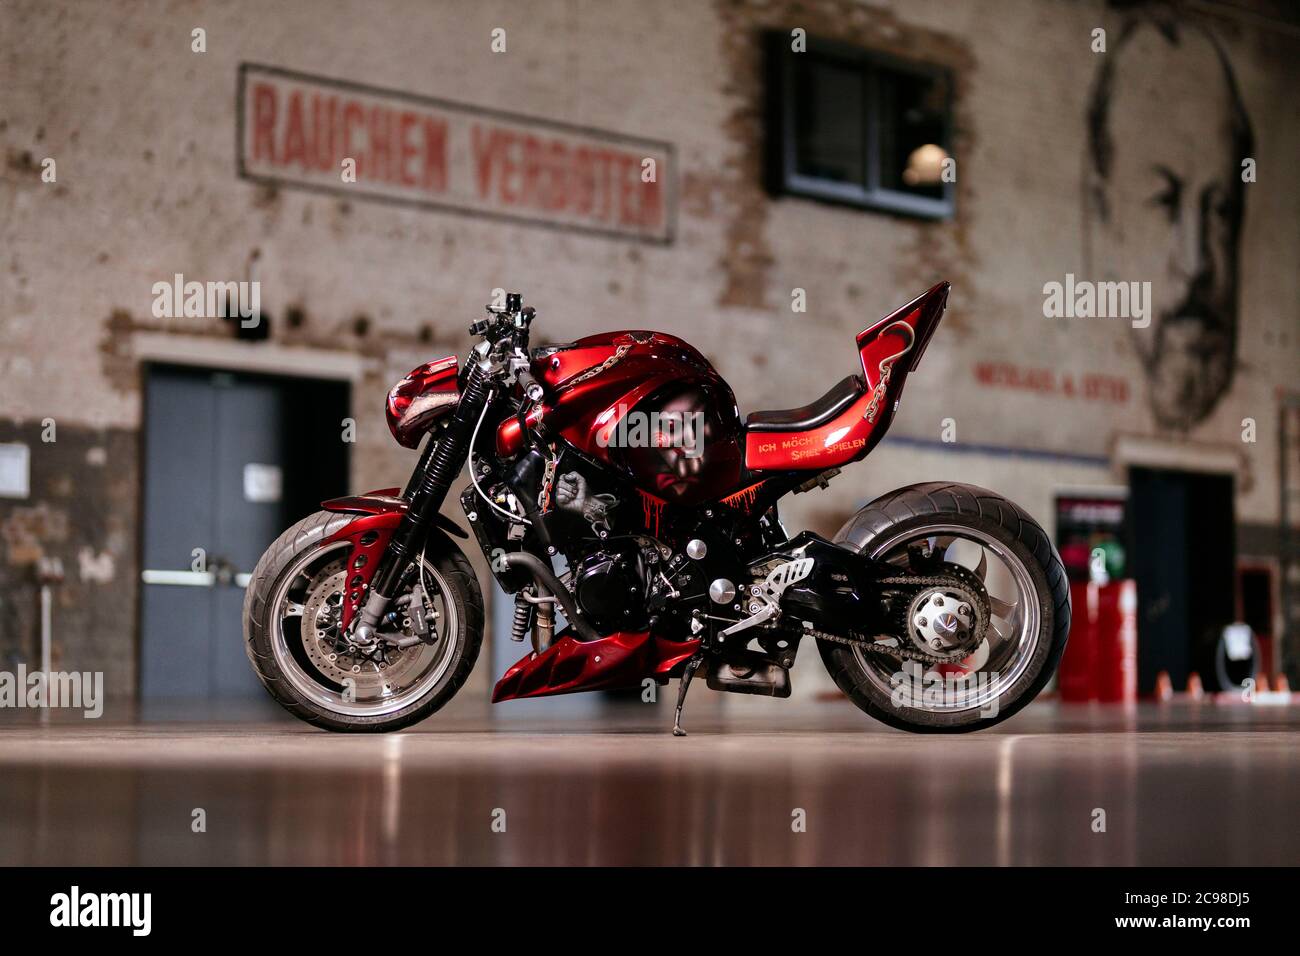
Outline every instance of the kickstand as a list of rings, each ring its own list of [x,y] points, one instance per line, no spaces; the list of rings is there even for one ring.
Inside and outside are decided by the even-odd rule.
[[[674,736],[683,737],[687,735],[681,724],[681,719],[684,703],[688,689],[693,678],[703,661],[703,653],[696,653],[686,664],[679,685],[679,690],[675,713],[673,731]]]

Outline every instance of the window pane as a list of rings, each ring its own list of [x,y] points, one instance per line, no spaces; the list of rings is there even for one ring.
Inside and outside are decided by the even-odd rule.
[[[947,84],[943,78],[883,70],[880,74],[880,184],[883,188],[939,199],[943,198],[942,165],[948,154],[944,147],[944,118],[947,105]]]
[[[804,54],[796,57],[794,81],[794,112],[796,129],[795,168],[800,175],[831,181],[866,186],[863,120],[864,83],[862,74],[857,67]]]

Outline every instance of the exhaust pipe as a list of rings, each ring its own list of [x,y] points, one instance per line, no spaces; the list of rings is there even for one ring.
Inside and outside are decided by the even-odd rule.
[[[528,552],[510,552],[501,558],[507,566],[526,568],[535,579],[538,596],[534,599],[537,603],[537,620],[535,624],[534,638],[536,646],[542,643],[543,618],[549,613],[549,630],[545,632],[547,648],[554,634],[554,604],[559,604],[571,626],[585,642],[598,640],[600,636],[579,616],[576,606],[548,563]],[[539,653],[546,648],[541,646]],[[541,603],[544,597],[547,603]]]

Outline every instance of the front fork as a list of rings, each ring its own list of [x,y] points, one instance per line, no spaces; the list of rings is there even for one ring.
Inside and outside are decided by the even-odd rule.
[[[355,634],[359,642],[367,643],[374,638],[377,626],[399,586],[408,568],[423,544],[430,525],[440,510],[452,484],[466,460],[474,429],[489,397],[490,379],[477,363],[471,363],[468,368],[466,384],[456,409],[442,435],[435,443],[431,439],[406,490],[408,504],[405,514],[390,538],[389,544],[371,581],[370,589],[360,613]]]

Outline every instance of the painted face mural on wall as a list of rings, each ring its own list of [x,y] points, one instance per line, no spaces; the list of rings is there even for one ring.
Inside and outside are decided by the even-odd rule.
[[[1236,361],[1238,326],[1239,245],[1245,200],[1242,161],[1253,154],[1251,129],[1230,64],[1216,39],[1198,24],[1181,22],[1168,13],[1130,15],[1103,55],[1087,111],[1088,145],[1085,190],[1088,266],[1102,279],[1151,281],[1153,301],[1150,326],[1133,331],[1135,347],[1146,373],[1150,406],[1160,428],[1187,431],[1205,419],[1231,387]]]

